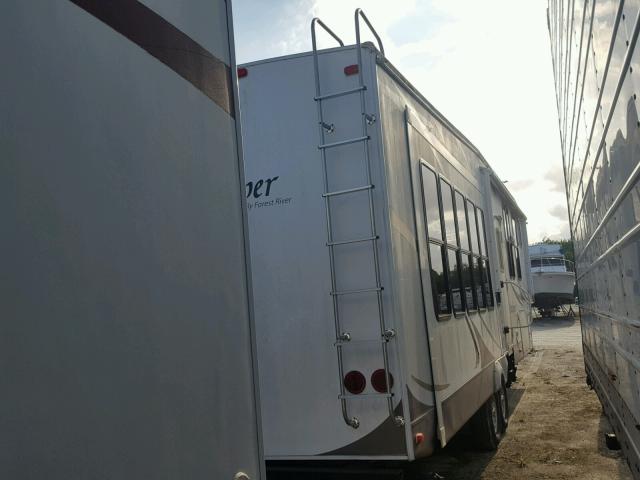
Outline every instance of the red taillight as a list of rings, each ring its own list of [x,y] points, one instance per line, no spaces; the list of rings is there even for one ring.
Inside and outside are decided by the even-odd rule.
[[[247,76],[248,75],[248,71],[247,68],[241,67],[237,69],[237,74],[238,78],[243,78]]]
[[[344,67],[344,74],[348,76],[358,74],[359,70],[359,68],[357,64],[352,64],[354,65],[351,65]]]
[[[415,441],[416,445],[417,445],[421,444],[424,440],[424,434],[421,432],[419,432],[415,434]]]
[[[385,371],[384,369],[378,369],[372,373],[371,378],[371,385],[377,392],[382,393],[387,393],[388,389],[387,390],[387,385]],[[389,377],[390,387],[393,388],[393,376],[389,372]]]
[[[344,385],[347,390],[352,394],[359,394],[363,392],[366,386],[366,380],[364,376],[361,372],[357,371],[350,371],[345,375],[344,380]]]

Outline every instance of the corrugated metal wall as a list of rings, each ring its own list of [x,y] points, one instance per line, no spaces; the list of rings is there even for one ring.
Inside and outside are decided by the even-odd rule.
[[[548,17],[562,147],[562,154],[571,230],[575,245],[585,359],[588,372],[622,443],[635,476],[640,476],[638,449],[640,445],[640,394],[638,378],[640,367],[640,218],[640,191],[637,186],[640,173],[640,125],[637,108],[637,95],[640,91],[640,54],[637,47],[639,0],[549,0]]]

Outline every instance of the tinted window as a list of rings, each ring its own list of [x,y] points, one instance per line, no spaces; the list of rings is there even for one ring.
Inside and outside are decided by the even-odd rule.
[[[508,238],[512,237],[511,236],[511,222],[510,217],[508,211],[504,211],[505,231],[505,236]]]
[[[423,165],[421,171],[423,186],[424,209],[426,213],[427,228],[429,237],[442,240],[442,234],[436,178],[435,173]]]
[[[444,247],[434,244],[429,244],[430,258],[430,269],[431,281],[434,299],[434,306],[437,314],[441,314],[450,313],[450,308],[447,290],[447,280],[444,265]]]
[[[473,265],[472,271],[473,273],[473,278],[474,282],[477,305],[481,308],[485,308],[485,303],[483,289],[483,274],[479,260],[472,258]]]
[[[471,241],[471,248],[474,253],[479,254],[478,241],[478,237],[476,220],[475,213],[475,205],[469,201],[467,206],[469,215],[468,214],[469,222],[469,233]]]
[[[445,229],[446,242],[453,245],[457,245],[456,235],[453,202],[453,192],[451,186],[445,181],[441,179],[441,191],[442,205]]]
[[[511,278],[515,277],[515,270],[514,261],[511,243],[508,240],[506,243],[507,255],[509,274]]]
[[[488,261],[482,260],[482,273],[486,305],[492,308],[494,304],[493,300],[491,280],[490,269],[490,265]]]
[[[467,217],[465,208],[464,197],[457,191],[455,192],[456,208],[458,225],[458,229],[460,241],[460,245],[462,249],[469,250],[469,241],[467,225]]]
[[[470,256],[462,254],[461,257],[461,262],[462,280],[463,288],[465,292],[465,296],[466,304],[468,309],[476,309],[473,296],[472,281],[472,273],[469,262]]]
[[[486,245],[486,241],[483,211],[478,207],[476,208],[478,225],[480,240],[481,254],[487,256],[488,256]]]
[[[460,274],[456,250],[448,249],[449,279],[449,283],[452,295],[452,297],[454,312],[464,311],[463,297],[462,292]]]

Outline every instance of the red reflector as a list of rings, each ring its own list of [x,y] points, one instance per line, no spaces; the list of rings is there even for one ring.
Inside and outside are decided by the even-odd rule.
[[[238,78],[243,78],[247,76],[248,75],[248,71],[247,68],[241,67],[237,69],[237,74]]]
[[[377,392],[382,393],[387,393],[388,389],[387,390],[386,378],[384,369],[378,369],[372,373],[371,378],[371,382],[372,386]],[[393,376],[389,373],[390,388],[394,387],[393,386]]]
[[[351,65],[344,67],[344,74],[348,76],[358,74],[359,70],[359,68],[357,64],[352,64],[354,65]]]
[[[352,394],[359,394],[363,392],[366,386],[366,380],[364,376],[361,372],[357,371],[349,371],[345,376],[344,381],[344,385],[347,390]]]
[[[415,441],[416,445],[417,445],[421,444],[424,440],[424,434],[420,432],[419,432],[415,434]]]

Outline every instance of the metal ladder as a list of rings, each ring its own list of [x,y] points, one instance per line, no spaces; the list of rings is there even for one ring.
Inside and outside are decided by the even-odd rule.
[[[361,9],[356,9],[355,15],[356,47],[359,85],[355,88],[326,94],[321,93],[319,61],[316,38],[316,24],[321,27],[338,42],[339,46],[344,46],[343,41],[317,17],[311,21],[311,30],[316,94],[314,98],[317,106],[320,140],[319,149],[321,153],[324,193],[327,233],[327,245],[329,252],[331,283],[330,294],[332,298],[340,383],[340,400],[344,421],[353,428],[358,428],[360,424],[358,418],[349,415],[347,401],[375,396],[386,398],[389,415],[398,427],[404,425],[404,419],[400,416],[395,416],[389,370],[389,358],[387,345],[396,335],[394,330],[387,327],[385,323],[382,292],[378,244],[379,236],[376,229],[372,179],[370,162],[368,126],[376,123],[375,115],[366,113],[365,94],[367,89],[364,84],[360,32],[360,17],[364,20],[378,42],[380,52],[384,55],[381,39]],[[375,294],[379,319],[380,339],[387,389],[386,393],[352,395],[345,392],[344,380],[343,347],[358,341],[352,339],[350,334],[342,329],[341,324],[339,299],[342,295]],[[340,246],[355,243],[371,243],[375,276],[374,286],[366,286],[359,289],[338,291],[336,287],[335,248]],[[370,234],[362,238],[335,240],[333,236],[331,217],[331,198],[346,195],[366,191],[368,195],[368,206],[370,225]],[[361,186],[337,191],[329,191],[327,164],[327,151],[355,143],[361,143],[363,148],[366,184]],[[361,136],[327,144],[326,135],[335,132],[335,124],[325,122],[322,105],[324,101],[359,93],[362,123],[362,132]]]

